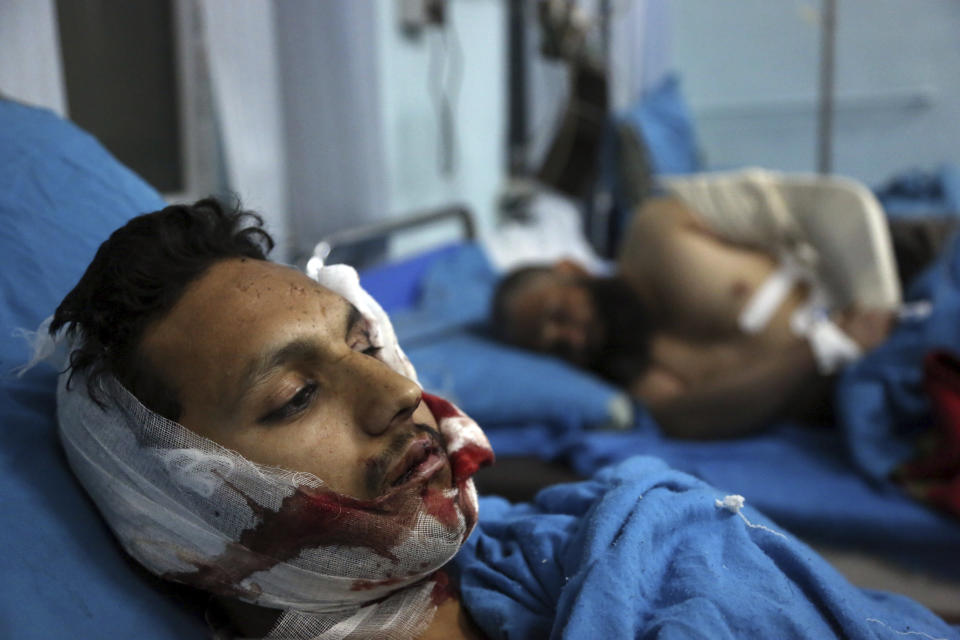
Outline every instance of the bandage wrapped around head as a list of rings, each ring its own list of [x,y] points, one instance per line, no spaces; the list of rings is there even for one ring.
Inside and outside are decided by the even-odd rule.
[[[77,373],[69,386],[64,373],[58,392],[60,435],[70,464],[125,549],[151,572],[174,581],[284,612],[267,638],[413,638],[427,627],[438,604],[446,597],[445,578],[438,570],[456,554],[477,520],[477,498],[470,476],[493,456],[480,427],[448,403],[432,396],[423,396],[436,417],[450,461],[453,480],[449,489],[416,486],[366,502],[335,493],[313,474],[263,467],[149,410],[115,380],[106,376],[101,384],[103,408],[87,395],[86,381]],[[382,347],[380,357],[394,370],[416,380],[414,369],[401,350],[386,314],[360,286],[355,270],[344,266],[314,268],[311,277],[353,303],[370,326],[371,340]]]

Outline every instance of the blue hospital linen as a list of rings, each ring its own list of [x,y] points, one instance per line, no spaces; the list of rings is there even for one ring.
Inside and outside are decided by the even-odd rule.
[[[755,527],[731,511],[714,504],[724,494],[652,457],[637,457],[605,469],[587,482],[551,487],[541,492],[533,503],[513,505],[500,498],[482,498],[479,525],[454,561],[464,604],[483,631],[491,638],[708,638],[712,640],[751,638],[892,638],[914,631],[936,638],[960,638],[959,632],[907,597],[857,589],[805,545],[749,507],[741,512]]]
[[[901,322],[885,343],[846,369],[837,387],[837,411],[853,461],[864,474],[876,480],[886,479],[897,465],[906,461],[914,454],[916,438],[932,425],[930,404],[923,387],[923,357],[934,349],[947,349],[960,354],[960,236],[956,236],[944,250],[934,264],[911,284],[906,297],[909,301],[926,300],[932,303],[932,313],[926,318]]]

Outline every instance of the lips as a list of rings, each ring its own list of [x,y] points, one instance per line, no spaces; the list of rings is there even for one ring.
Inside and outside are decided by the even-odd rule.
[[[399,487],[414,481],[429,478],[445,464],[445,454],[430,438],[419,438],[411,443],[401,459],[394,467],[387,476],[388,485],[392,488]]]

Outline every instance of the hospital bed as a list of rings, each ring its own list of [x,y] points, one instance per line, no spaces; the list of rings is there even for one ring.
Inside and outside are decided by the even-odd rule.
[[[905,592],[951,618],[960,617],[960,520],[919,503],[889,481],[868,478],[853,466],[843,432],[838,428],[814,428],[784,421],[755,436],[732,441],[696,442],[665,439],[642,405],[629,403],[622,393],[603,381],[549,357],[514,350],[492,340],[485,322],[489,301],[499,273],[487,250],[472,239],[464,238],[404,259],[361,270],[362,282],[391,312],[400,340],[428,390],[450,397],[484,426],[504,467],[491,469],[477,479],[481,489],[523,500],[539,486],[592,474],[597,469],[635,453],[661,457],[672,466],[701,477],[722,490],[738,493],[781,525],[808,541],[862,586]],[[396,221],[387,232],[406,233],[409,225]],[[553,227],[563,224],[554,217],[546,222]],[[531,232],[535,237],[551,231],[544,229]],[[566,255],[580,251],[569,246]],[[542,258],[557,258],[556,251]],[[535,259],[529,251],[523,259]]]
[[[56,370],[39,365],[17,378],[10,371],[29,358],[28,344],[14,329],[38,326],[78,279],[101,242],[134,213],[158,209],[166,204],[154,190],[110,156],[93,138],[48,112],[0,100],[0,363],[0,502],[3,508],[0,567],[4,580],[0,600],[0,636],[44,640],[57,637],[171,639],[208,637],[197,603],[151,579],[126,558],[67,466],[55,434],[54,395]],[[786,424],[765,435],[738,443],[699,445],[662,440],[641,408],[632,408],[615,388],[557,362],[504,348],[487,339],[482,322],[495,272],[476,243],[460,240],[400,261],[365,268],[362,280],[395,315],[398,328],[426,386],[449,395],[482,420],[504,460],[535,450],[537,457],[569,466],[581,454],[575,474],[626,452],[626,444],[697,473],[726,490],[740,492],[781,524],[812,540],[847,544],[871,552],[939,562],[955,578],[960,525],[905,498],[894,487],[872,487],[851,471],[842,458],[836,433],[803,431]],[[929,601],[933,608],[949,613],[936,601]]]

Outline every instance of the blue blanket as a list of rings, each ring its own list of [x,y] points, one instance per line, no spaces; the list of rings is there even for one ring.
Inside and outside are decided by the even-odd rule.
[[[651,421],[641,416],[635,429],[627,433],[604,431],[575,431],[559,437],[556,429],[546,425],[526,424],[510,429],[486,430],[498,456],[541,454],[547,459],[564,461],[585,476],[638,453],[659,457],[673,467],[691,473],[723,491],[745,495],[749,502],[787,529],[813,543],[858,549],[863,552],[879,554],[951,579],[960,579],[960,524],[953,517],[915,501],[890,482],[870,482],[851,465],[840,430],[807,428],[784,423],[747,439],[695,442],[665,438]]]
[[[592,481],[544,489],[532,504],[512,505],[498,498],[483,499],[479,526],[454,562],[465,606],[490,638],[786,638],[892,638],[897,637],[960,638],[960,633],[914,602],[901,596],[861,590],[851,585],[813,551],[748,507],[738,513],[715,504],[725,496],[701,481],[670,468],[654,458],[638,457],[599,472]]]
[[[868,477],[878,480],[886,479],[895,467],[912,456],[917,436],[931,425],[930,406],[922,388],[922,361],[925,354],[934,349],[945,348],[960,353],[960,237],[955,237],[934,265],[912,283],[907,296],[908,300],[929,300],[934,306],[930,316],[919,321],[901,323],[885,343],[845,371],[837,390],[838,412],[854,462]]]

